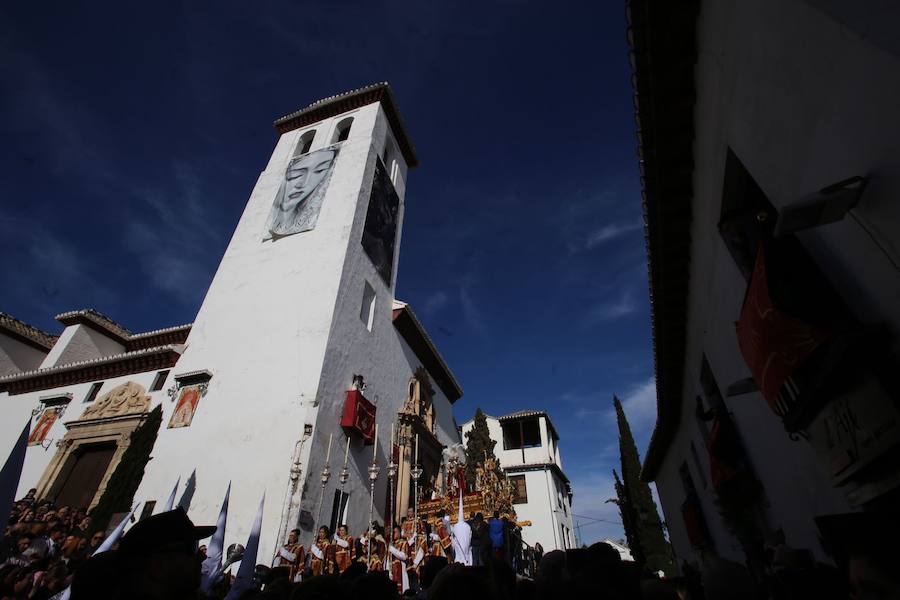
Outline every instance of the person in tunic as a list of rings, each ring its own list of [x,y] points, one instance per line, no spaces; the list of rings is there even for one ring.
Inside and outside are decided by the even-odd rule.
[[[374,522],[362,541],[362,553],[361,560],[368,563],[367,567],[370,572],[379,572],[384,570],[384,564],[387,550],[387,546],[383,534],[383,528]],[[371,554],[369,554],[369,545],[371,545]]]
[[[407,569],[407,564],[409,552],[409,546],[407,540],[404,538],[401,526],[396,525],[393,527],[391,543],[388,547],[390,566],[390,579],[396,583],[398,593],[401,594],[409,588],[409,583]]]
[[[408,541],[411,541],[416,532],[415,513],[414,508],[409,508],[406,515],[402,523],[402,530],[404,538]]]
[[[419,581],[421,573],[426,557],[430,554],[428,533],[426,521],[419,521],[416,533],[408,540],[411,558],[408,562],[407,570],[411,588],[418,593],[419,590]]]
[[[287,567],[289,570],[289,577],[290,581],[299,581],[302,565],[305,565],[305,547],[298,542],[301,531],[298,529],[294,529],[289,533],[287,542],[278,551],[273,562],[273,567]]]
[[[439,541],[442,551],[439,555],[442,556],[448,556],[452,543],[449,526],[445,522],[446,517],[442,511],[439,515],[440,519],[435,532]]]
[[[321,526],[318,531],[317,541],[310,547],[310,552],[312,556],[310,568],[313,576],[333,573],[334,549],[330,539],[330,529],[326,526]]]
[[[340,525],[334,537],[335,551],[335,560],[336,572],[339,574],[344,572],[352,563],[355,559],[356,549],[354,537],[349,536],[346,525]]]

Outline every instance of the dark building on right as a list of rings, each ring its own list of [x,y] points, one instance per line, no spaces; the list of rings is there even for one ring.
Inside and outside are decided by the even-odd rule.
[[[630,0],[627,9],[650,280],[658,409],[658,420],[643,464],[643,478],[656,483],[678,564],[717,556],[746,563],[755,574],[764,572],[779,554],[833,563],[834,555],[816,517],[863,512],[896,519],[900,504],[900,224],[900,39],[895,35],[900,9],[889,3],[785,0],[685,2]]]

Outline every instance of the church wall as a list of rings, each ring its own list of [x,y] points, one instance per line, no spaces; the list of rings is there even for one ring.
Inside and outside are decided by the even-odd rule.
[[[73,399],[66,407],[64,412],[51,427],[45,439],[46,450],[40,445],[28,446],[22,474],[17,491],[17,497],[23,496],[30,488],[35,487],[53,458],[57,451],[56,442],[62,439],[67,431],[64,423],[79,419],[84,410],[92,406],[105,394],[117,386],[132,380],[144,387],[151,399],[151,408],[163,402],[163,416],[165,424],[175,405],[169,402],[164,390],[150,393],[149,389],[157,372],[156,370],[103,380],[103,386],[93,403],[83,402],[94,382],[89,382],[9,396],[6,392],[0,394],[0,403],[3,407],[3,418],[0,418],[0,456],[6,457],[12,449],[26,421],[30,418],[32,431],[40,416],[31,417],[31,411],[40,405],[39,398],[56,395],[61,396],[71,392]],[[138,495],[137,500],[144,500]]]
[[[266,499],[258,562],[268,562],[276,545],[295,450],[307,424],[315,424],[316,405],[325,406],[331,399],[319,394],[321,374],[347,247],[359,244],[350,241],[352,216],[358,201],[378,106],[370,105],[281,136],[265,169],[260,175],[194,323],[184,354],[173,370],[173,375],[198,370],[212,371],[209,386],[190,427],[163,430],[138,493],[164,501],[179,474],[183,483],[196,468],[197,487],[189,515],[195,522],[214,523],[228,482],[233,482],[225,544],[245,543],[263,491]],[[311,151],[329,145],[334,123],[351,114],[354,118],[349,138],[341,144],[315,229],[264,242],[269,214],[298,138],[310,128],[318,130]],[[321,438],[315,435],[302,445],[304,453],[325,454]],[[306,457],[301,459],[301,483],[309,473]]]
[[[346,439],[339,424],[344,402],[354,374],[364,375],[366,386],[364,394],[376,406],[379,435],[377,455],[381,473],[376,485],[374,519],[384,522],[388,481],[387,469],[390,429],[406,399],[407,383],[421,363],[398,334],[392,323],[392,312],[403,214],[406,167],[400,155],[396,189],[400,200],[392,276],[390,282],[384,282],[360,244],[375,170],[376,154],[380,155],[385,137],[390,135],[385,114],[379,108],[364,178],[354,213],[345,213],[350,241],[342,274],[341,286],[328,343],[318,396],[320,402],[315,415],[316,430],[311,443],[305,447],[303,460],[306,489],[301,505],[315,518],[319,501],[323,498],[320,523],[329,523],[335,491],[340,486],[338,477],[342,464]],[[372,460],[373,448],[354,439],[351,446],[349,464],[350,477],[344,490],[350,493],[346,518],[352,535],[358,535],[365,529],[369,514],[369,489],[367,469]],[[435,385],[437,435],[444,444],[458,441],[450,403]],[[376,293],[373,325],[370,332],[359,316],[366,282]],[[329,464],[332,474],[323,496],[320,478],[327,449],[329,434],[333,436],[332,452]],[[304,530],[301,540],[306,544],[312,536],[312,530]]]
[[[16,339],[0,334],[0,376],[12,374],[17,372],[26,371],[37,369],[46,356],[46,351],[41,351]]]
[[[53,347],[41,364],[41,368],[46,368],[123,353],[125,346],[84,324],[74,324],[66,327]]]

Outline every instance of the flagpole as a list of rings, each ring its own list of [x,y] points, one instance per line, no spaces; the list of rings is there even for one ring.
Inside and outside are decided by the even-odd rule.
[[[418,535],[418,506],[419,496],[419,480],[423,473],[423,471],[418,462],[418,449],[419,435],[415,434],[415,456],[411,473],[414,483],[414,533]]]
[[[326,487],[331,475],[330,469],[328,463],[330,459],[330,455],[332,442],[332,436],[330,433],[327,453],[326,455],[325,464],[321,474],[321,480],[322,488],[318,505],[315,527],[317,532],[321,525],[321,513]],[[314,534],[314,545],[317,538],[317,534]]]
[[[367,528],[368,533],[367,548],[367,570],[371,567],[371,555],[373,539],[372,532],[372,523],[374,512],[374,489],[380,470],[377,464],[378,428],[377,422],[375,428],[373,455],[372,461],[368,469],[370,484],[370,503],[369,520]]]

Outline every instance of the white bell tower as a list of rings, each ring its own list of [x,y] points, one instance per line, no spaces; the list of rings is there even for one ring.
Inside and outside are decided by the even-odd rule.
[[[265,170],[261,173],[207,293],[172,376],[208,372],[208,385],[189,426],[170,428],[166,417],[137,497],[164,499],[179,473],[183,481],[196,469],[196,490],[189,512],[195,523],[214,523],[228,482],[232,486],[226,543],[244,543],[262,494],[267,494],[258,562],[268,561],[281,533],[315,512],[321,502],[330,513],[332,500],[317,488],[330,436],[333,440],[331,468],[336,475],[343,457],[345,439],[339,425],[344,390],[349,389],[353,372],[365,373],[371,396],[381,404],[401,402],[389,392],[399,383],[379,363],[379,350],[388,347],[395,285],[408,169],[418,162],[387,84],[378,84],[318,101],[275,122],[280,137]],[[353,467],[350,485],[366,487],[365,466],[372,453],[354,442],[351,452]],[[368,515],[355,508],[354,521],[363,524]],[[379,422],[393,411],[379,408]],[[353,497],[354,507],[362,506],[362,497]]]

